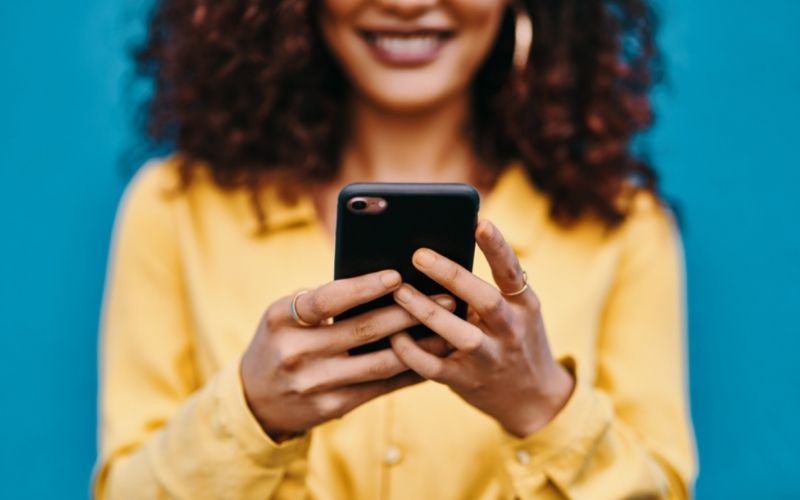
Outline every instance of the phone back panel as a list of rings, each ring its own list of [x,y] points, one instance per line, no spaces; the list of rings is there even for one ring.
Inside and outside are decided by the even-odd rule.
[[[451,293],[416,269],[411,262],[412,253],[422,247],[430,248],[458,263],[467,269],[472,270],[475,248],[474,236],[479,205],[479,195],[473,187],[463,184],[365,183],[347,185],[339,194],[337,211],[335,279],[347,278],[385,269],[395,269],[402,275],[403,281],[409,283],[426,295]],[[347,208],[347,200],[358,196],[381,197],[387,201],[387,207],[380,213],[358,213]],[[352,309],[336,317],[335,320],[342,320],[376,308],[394,304],[393,296],[390,294]],[[368,352],[389,347],[388,338],[354,349],[351,354]],[[408,331],[416,339],[432,333],[428,328],[420,325]],[[455,313],[462,318],[466,317],[467,305],[455,296],[457,304]]]

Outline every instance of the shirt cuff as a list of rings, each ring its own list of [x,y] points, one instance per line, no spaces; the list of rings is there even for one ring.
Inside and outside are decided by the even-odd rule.
[[[576,376],[574,358],[566,357],[558,361],[576,377],[574,391],[566,404],[553,420],[531,435],[523,438],[518,438],[510,434],[505,433],[502,453],[512,480],[519,486],[521,482],[530,488],[530,482],[543,483],[546,479],[545,470],[549,476],[555,470],[567,473],[568,476],[579,471],[597,440],[605,431],[612,421],[612,410],[610,402],[604,395]]]
[[[244,453],[256,463],[265,467],[284,467],[294,460],[304,457],[307,453],[310,443],[310,433],[305,433],[297,437],[277,443],[266,434],[251,411],[246,401],[239,369],[239,359],[225,367],[218,375],[216,381],[217,387],[218,419],[220,430],[235,439]]]

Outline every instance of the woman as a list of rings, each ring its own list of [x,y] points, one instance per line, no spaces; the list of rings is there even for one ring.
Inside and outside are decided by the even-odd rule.
[[[143,168],[128,190],[118,219],[103,321],[101,450],[94,490],[99,498],[557,498],[687,497],[695,468],[684,386],[682,270],[679,243],[671,217],[658,201],[653,170],[631,153],[630,139],[651,124],[647,95],[653,74],[652,17],[642,0],[530,0],[514,5],[499,0],[159,1],[138,59],[140,70],[156,84],[148,109],[149,137],[178,153]],[[475,274],[424,248],[414,253],[414,265],[470,304],[469,322],[452,315],[452,296],[426,297],[404,283],[393,269],[331,283],[335,196],[344,184],[354,181],[472,182],[483,194]],[[396,305],[331,325],[328,317],[390,292]],[[393,348],[358,356],[346,356],[349,348],[389,336]],[[421,322],[440,336],[416,342],[403,332]]]

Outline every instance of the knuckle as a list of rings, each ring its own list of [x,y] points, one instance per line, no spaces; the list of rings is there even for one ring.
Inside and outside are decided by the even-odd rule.
[[[292,390],[295,394],[302,395],[308,395],[315,392],[319,389],[320,384],[314,381],[308,377],[301,377],[295,379],[292,385]]]
[[[410,353],[409,345],[405,342],[392,342],[392,348],[399,358],[402,359],[406,358]]]
[[[326,417],[334,417],[340,414],[343,406],[339,398],[331,394],[325,394],[316,398],[314,407],[318,413]]]
[[[269,332],[276,330],[280,327],[283,318],[278,305],[281,301],[274,303],[268,307],[264,314],[264,324],[266,328]]]
[[[437,363],[429,368],[427,375],[426,373],[427,378],[437,382],[444,382],[444,367],[442,363]]]
[[[351,333],[354,338],[359,341],[370,340],[376,336],[377,328],[376,321],[372,318],[367,318],[358,321],[354,326]]]
[[[317,293],[311,293],[308,301],[311,312],[317,317],[326,318],[332,315],[333,311],[333,304],[331,298],[325,294]]]
[[[526,328],[520,322],[516,322],[514,326],[511,329],[511,333],[510,340],[504,344],[505,348],[509,350],[509,352],[522,352],[524,344],[529,334]]]
[[[418,344],[421,348],[427,352],[432,353],[439,353],[445,350],[446,346],[443,338],[437,336],[425,338],[419,341]]]
[[[492,295],[492,298],[483,306],[483,314],[488,315],[495,315],[499,314],[504,311],[506,304],[505,299],[498,293]]]
[[[445,276],[450,282],[454,282],[460,278],[461,271],[461,267],[458,265],[453,263],[449,263],[447,268],[445,271]]]
[[[301,367],[305,362],[309,354],[303,349],[293,346],[278,347],[278,360],[281,367],[285,370],[290,372],[295,371]]]
[[[482,335],[473,335],[466,339],[460,349],[462,351],[469,353],[473,353],[479,350],[483,343],[483,339]]]
[[[484,388],[484,382],[478,377],[472,377],[464,383],[465,387],[463,388],[470,392],[474,393],[479,391]]]
[[[424,323],[434,320],[438,314],[438,308],[432,304],[427,304],[421,308],[420,315],[420,320]]]
[[[380,359],[370,363],[367,367],[367,373],[371,378],[376,379],[380,379],[388,377],[392,372],[394,365],[389,359]]]

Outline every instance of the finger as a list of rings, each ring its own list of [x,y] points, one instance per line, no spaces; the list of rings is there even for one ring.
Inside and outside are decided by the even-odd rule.
[[[453,382],[455,368],[449,359],[440,357],[425,351],[405,332],[401,332],[391,337],[392,349],[401,361],[414,371],[427,379],[433,380],[437,382],[448,384]]]
[[[388,379],[409,369],[391,349],[383,349],[375,352],[354,356],[328,358],[318,361],[312,372],[296,381],[295,390],[301,394],[311,394],[356,384]]]
[[[426,380],[418,374],[412,371],[407,371],[385,380],[362,383],[344,387],[330,393],[319,395],[329,397],[330,405],[334,406],[338,415],[342,415],[363,404],[375,398],[402,388],[416,384]]]
[[[316,324],[346,311],[358,305],[363,304],[387,294],[398,287],[401,282],[401,275],[396,270],[384,270],[356,277],[337,280],[333,281],[302,295],[297,298],[296,308],[298,316],[307,323]]]
[[[484,254],[490,266],[494,281],[500,290],[507,293],[512,293],[521,289],[525,286],[525,277],[518,258],[514,251],[504,238],[501,232],[488,220],[481,220],[476,229],[476,241],[479,247]],[[506,298],[512,300],[518,300],[527,294],[522,294]]]
[[[482,331],[486,333],[491,331],[491,330],[486,323],[484,323],[480,316],[475,310],[470,308],[467,312],[467,320],[469,323],[474,325]]]
[[[475,309],[470,306],[467,311],[467,321],[471,323],[476,325],[481,322],[481,320],[480,316]]]
[[[390,335],[419,324],[419,320],[400,306],[394,305],[374,310],[346,320],[341,321],[327,327],[322,335],[314,332],[314,341],[320,344],[318,348],[322,353],[335,354],[344,353],[350,349],[379,340]],[[438,304],[449,311],[453,311],[456,305],[455,300],[450,296],[442,294],[430,297]]]
[[[408,366],[402,362],[395,352],[391,349],[383,349],[376,352],[342,358],[330,358],[320,363],[317,370],[320,375],[312,376],[304,381],[299,382],[297,389],[300,393],[309,394],[355,384],[388,379],[409,370]],[[418,341],[419,348],[434,355],[444,356],[453,351],[441,337],[429,337]]]
[[[416,344],[425,351],[436,356],[445,357],[456,350],[446,340],[436,334],[436,336],[426,337],[416,341]]]
[[[484,333],[476,327],[456,316],[440,306],[434,301],[407,284],[404,284],[394,292],[394,300],[422,323],[438,334],[460,351],[471,353],[481,352],[486,346]]]
[[[415,266],[422,272],[465,301],[476,310],[481,317],[493,330],[504,331],[508,330],[511,317],[511,312],[505,299],[499,292],[496,287],[484,281],[453,261],[429,249],[421,248],[414,253],[412,259]]]

